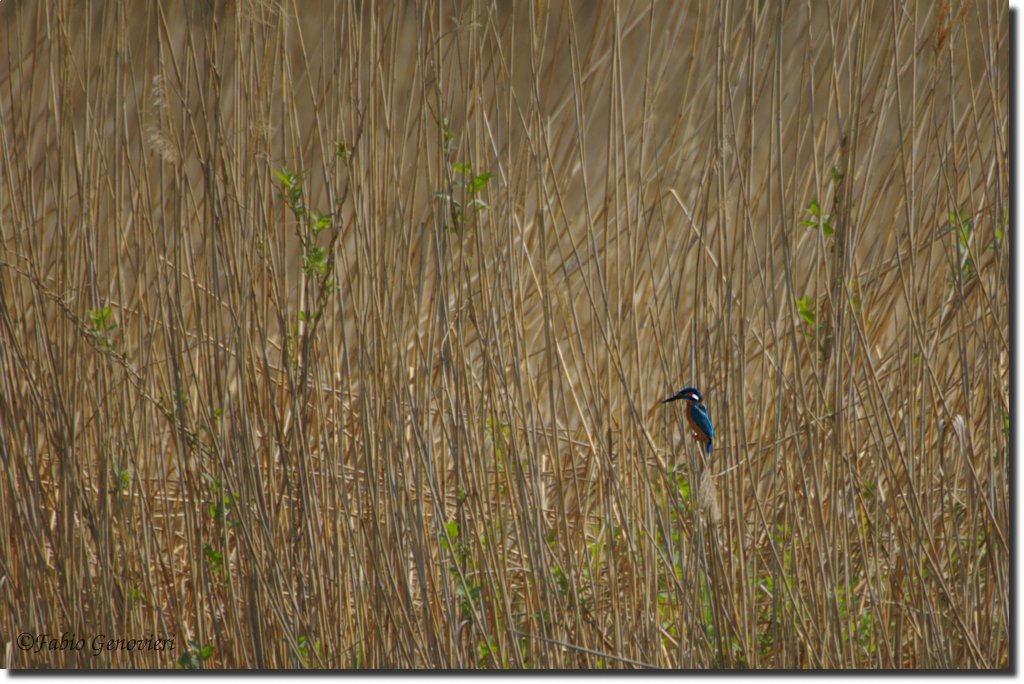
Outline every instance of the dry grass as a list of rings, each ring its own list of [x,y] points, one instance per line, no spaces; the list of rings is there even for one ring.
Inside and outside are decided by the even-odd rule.
[[[945,667],[1002,668],[1009,663],[1008,336],[1008,11],[1005,3],[593,3],[301,3],[276,0],[127,4],[2,2],[0,98],[0,634],[8,667],[255,667]],[[687,383],[703,389],[719,434],[710,465],[688,439],[679,407],[656,402]],[[89,651],[93,636],[175,638],[175,651]],[[19,650],[20,632],[84,638],[84,649]],[[281,168],[298,173],[293,197],[282,196]],[[314,235],[310,210],[332,214]]]

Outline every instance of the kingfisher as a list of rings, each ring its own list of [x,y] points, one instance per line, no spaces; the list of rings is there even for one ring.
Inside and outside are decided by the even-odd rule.
[[[684,399],[688,402],[686,413],[687,420],[694,433],[695,441],[702,442],[705,446],[707,456],[710,458],[714,436],[714,428],[706,406],[702,403],[703,399],[699,390],[691,386],[660,402],[667,403],[677,400]]]

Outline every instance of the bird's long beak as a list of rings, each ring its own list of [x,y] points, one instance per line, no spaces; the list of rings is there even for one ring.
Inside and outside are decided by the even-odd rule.
[[[680,392],[662,401],[661,403],[668,403],[682,398],[682,393]]]

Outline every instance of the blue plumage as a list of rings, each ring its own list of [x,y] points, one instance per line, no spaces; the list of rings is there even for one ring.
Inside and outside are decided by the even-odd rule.
[[[703,403],[695,403],[691,402],[688,407],[687,414],[690,425],[705,443],[707,455],[710,456],[714,437],[714,430],[712,422],[706,407]]]
[[[713,424],[706,406],[702,402],[702,395],[696,388],[688,387],[661,402],[666,403],[684,398],[688,403],[686,414],[688,422],[694,433],[695,439],[704,443],[708,457],[710,457],[714,435]]]

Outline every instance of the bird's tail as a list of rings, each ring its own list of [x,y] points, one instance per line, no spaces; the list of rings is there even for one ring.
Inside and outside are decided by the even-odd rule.
[[[706,454],[708,458],[710,458],[712,449],[712,440],[708,439],[706,446]]]

